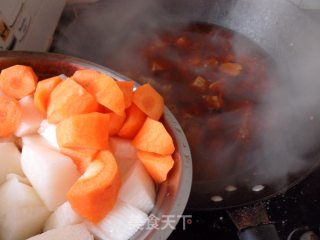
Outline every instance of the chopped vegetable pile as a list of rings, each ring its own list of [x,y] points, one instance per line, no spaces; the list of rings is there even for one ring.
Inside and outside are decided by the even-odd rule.
[[[71,77],[57,76],[39,81],[37,76],[30,66],[16,65],[2,70],[0,76],[0,239],[13,240],[36,240],[59,239],[77,240],[106,239],[128,239],[147,222],[148,216],[155,204],[156,192],[155,185],[165,181],[174,164],[173,155],[175,148],[172,138],[160,120],[164,110],[164,99],[150,84],[145,84],[134,90],[134,81],[117,81],[109,76],[91,69],[78,70]]]

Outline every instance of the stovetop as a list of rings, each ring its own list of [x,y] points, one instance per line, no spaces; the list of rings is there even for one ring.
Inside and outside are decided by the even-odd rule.
[[[275,225],[281,240],[316,240],[320,239],[320,234],[319,230],[320,224],[320,169],[317,169],[303,181],[288,191],[284,194],[264,202],[266,206],[270,219]],[[187,208],[183,215],[191,215],[188,221],[185,221],[185,227],[183,230],[183,221],[181,220],[175,230],[171,235],[169,239],[201,239],[230,240],[237,239],[237,230],[230,218],[226,210],[206,211],[192,211]]]

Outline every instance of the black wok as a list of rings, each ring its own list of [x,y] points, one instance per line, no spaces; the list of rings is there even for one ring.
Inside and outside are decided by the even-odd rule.
[[[93,60],[109,66],[113,64],[122,48],[131,44],[133,39],[141,40],[161,24],[168,25],[183,22],[201,22],[217,24],[242,34],[256,43],[272,58],[277,68],[274,74],[279,82],[279,89],[285,90],[269,96],[280,99],[280,107],[283,111],[286,118],[283,125],[277,125],[279,129],[273,136],[275,140],[279,139],[288,142],[290,146],[285,154],[272,155],[273,161],[276,157],[279,164],[279,174],[273,175],[273,169],[277,169],[277,164],[270,170],[267,164],[257,161],[232,175],[210,181],[194,181],[188,206],[192,209],[212,210],[220,208],[233,208],[270,198],[287,190],[299,182],[318,166],[318,153],[319,147],[316,143],[320,135],[319,127],[316,121],[312,121],[318,113],[317,105],[319,86],[316,79],[320,74],[320,64],[317,60],[320,53],[320,28],[316,21],[304,10],[300,9],[289,1],[281,0],[242,0],[188,1],[180,0],[151,2],[141,0],[134,3],[127,1],[101,1],[94,5],[84,6],[80,11],[81,15],[73,21],[62,31],[63,38],[57,40],[54,51],[63,52]],[[289,160],[296,149],[299,160],[300,166],[292,169],[289,166],[298,162]],[[226,190],[229,185],[235,186],[237,190],[231,192]],[[211,201],[217,199],[223,201]],[[195,165],[197,160],[193,159]]]

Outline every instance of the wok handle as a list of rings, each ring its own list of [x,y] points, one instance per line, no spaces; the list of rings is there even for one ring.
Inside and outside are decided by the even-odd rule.
[[[274,225],[272,224],[266,224],[264,225],[257,226],[255,227],[251,227],[240,231],[238,235],[240,240],[280,240],[276,229]]]

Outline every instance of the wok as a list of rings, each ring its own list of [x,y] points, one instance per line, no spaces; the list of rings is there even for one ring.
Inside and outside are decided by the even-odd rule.
[[[185,207],[190,192],[192,177],[192,166],[190,152],[185,136],[180,126],[175,118],[166,107],[163,120],[165,126],[173,137],[176,148],[174,155],[175,164],[169,175],[167,181],[160,185],[159,184],[155,206],[151,214],[157,218],[161,219],[161,216],[166,215],[172,216],[176,221],[170,224],[173,226],[178,223],[178,220],[181,216]],[[70,76],[77,70],[90,68],[109,75],[118,80],[127,80],[126,77],[105,67],[80,59],[63,55],[44,53],[22,52],[12,52],[0,51],[0,70],[16,64],[21,64],[31,66],[39,77],[39,79],[42,79],[63,74]],[[156,228],[144,228],[136,233],[133,239],[143,239],[147,238],[158,239],[166,239],[171,232],[171,228],[163,228],[165,222],[159,222],[159,228],[164,230],[156,231]]]
[[[81,10],[80,16],[73,21],[62,32],[63,37],[57,40],[54,50],[90,59],[105,65],[112,65],[113,61],[124,46],[130,45],[133,39],[141,40],[160,25],[167,25],[184,22],[201,22],[217,24],[242,34],[256,43],[272,58],[277,68],[275,72],[281,91],[274,95],[270,95],[269,98],[280,99],[277,113],[284,114],[286,118],[283,124],[277,133],[273,135],[275,140],[284,136],[290,146],[285,154],[273,155],[275,165],[272,169],[288,167],[275,176],[267,164],[256,162],[247,166],[233,175],[211,181],[194,181],[188,206],[192,209],[212,210],[220,208],[230,209],[270,198],[287,190],[299,182],[318,166],[319,161],[318,154],[319,147],[316,143],[319,138],[319,127],[316,121],[309,121],[309,117],[315,117],[318,113],[317,106],[320,101],[318,92],[320,88],[317,79],[320,74],[320,65],[317,59],[320,54],[320,29],[318,24],[308,12],[300,9],[289,1],[281,0],[216,0],[186,1],[182,0],[164,1],[151,1],[138,0],[133,4],[128,1],[102,1]],[[291,169],[290,165],[298,162],[290,162],[291,154],[298,148],[299,167]],[[237,191],[226,191],[226,187],[231,184],[236,185]],[[223,201],[215,202],[211,200],[213,196],[221,197]],[[265,172],[259,171],[261,164],[265,167]],[[261,189],[261,185],[265,188],[260,191],[253,191],[257,187]],[[286,166],[282,165],[283,162],[288,162]],[[192,160],[196,165],[196,159]]]

